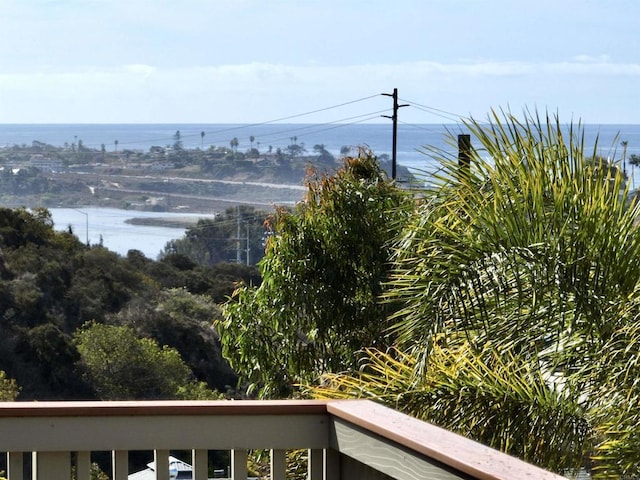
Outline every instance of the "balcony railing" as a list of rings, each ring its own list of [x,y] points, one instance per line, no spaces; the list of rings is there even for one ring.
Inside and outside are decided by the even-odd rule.
[[[168,465],[169,451],[174,450],[192,450],[193,480],[207,480],[208,450],[227,450],[231,452],[230,476],[235,480],[247,480],[247,451],[254,449],[265,449],[271,452],[271,480],[285,479],[287,449],[308,449],[308,480],[362,479],[366,480],[395,478],[404,480],[497,479],[538,480],[563,478],[442,429],[366,400],[339,401],[102,402],[76,402],[0,403],[0,451],[7,452],[7,473],[9,480],[22,480],[31,469],[33,480],[70,480],[73,467],[77,480],[90,480],[91,452],[111,452],[113,480],[126,480],[129,474],[128,455],[130,451],[154,451],[156,465]],[[157,480],[169,480],[169,467],[156,469]]]

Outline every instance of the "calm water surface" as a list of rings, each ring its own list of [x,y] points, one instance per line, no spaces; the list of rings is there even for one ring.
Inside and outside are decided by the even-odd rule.
[[[50,208],[56,230],[63,231],[71,227],[75,235],[83,242],[88,240],[90,244],[97,244],[101,243],[108,249],[124,256],[131,249],[136,249],[144,253],[148,258],[155,259],[169,241],[180,238],[184,235],[186,229],[183,224],[176,223],[176,227],[163,227],[132,225],[125,222],[132,218],[191,218],[195,219],[208,217],[204,214],[182,213],[148,212],[103,208],[88,207],[79,209],[67,208]]]

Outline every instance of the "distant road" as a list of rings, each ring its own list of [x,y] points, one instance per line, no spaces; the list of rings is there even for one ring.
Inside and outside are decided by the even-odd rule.
[[[150,190],[124,188],[118,187],[101,186],[97,188],[102,191],[110,191],[143,195],[148,195],[169,197],[190,199],[204,201],[215,201],[227,203],[253,205],[269,206],[278,205],[293,205],[297,202],[288,200],[274,200],[269,202],[254,200],[241,200],[233,198],[186,194],[180,193],[172,193]]]
[[[281,184],[261,182],[240,181],[228,180],[210,179],[196,178],[156,175],[113,175],[109,174],[108,177],[115,178],[124,178],[151,179],[166,180],[184,182],[220,183],[222,184],[255,186],[278,189],[285,189],[302,191],[306,191],[307,187],[301,185],[285,184]]]
[[[308,189],[302,185],[217,179],[197,178],[156,174],[150,175],[130,175],[105,173],[67,172],[62,174],[53,174],[67,177],[80,176],[91,191],[100,190],[104,192],[116,192],[126,194],[142,195],[189,200],[196,202],[217,202],[221,204],[237,204],[252,205],[258,207],[279,205],[286,206],[293,205],[303,198],[302,193]],[[206,195],[207,192],[195,193],[170,192],[156,187],[159,182],[169,184],[216,184],[244,188],[244,193],[240,192],[227,194],[220,192],[223,196]],[[260,189],[273,190],[273,192],[256,193],[255,197],[247,192],[253,188]],[[96,184],[95,186],[88,184],[87,180]],[[152,182],[156,185],[144,185]],[[277,199],[282,195],[285,199]]]

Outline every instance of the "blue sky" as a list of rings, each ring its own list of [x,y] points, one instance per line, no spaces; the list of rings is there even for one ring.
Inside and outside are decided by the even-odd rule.
[[[391,107],[391,99],[378,94],[398,88],[400,98],[413,106],[400,109],[400,121],[411,123],[448,123],[462,117],[486,118],[491,109],[508,109],[518,114],[525,109],[556,113],[565,122],[580,119],[586,123],[640,123],[640,3],[636,0],[394,0],[4,0],[0,1],[0,123],[258,123],[291,117],[290,122],[385,121],[379,115]]]

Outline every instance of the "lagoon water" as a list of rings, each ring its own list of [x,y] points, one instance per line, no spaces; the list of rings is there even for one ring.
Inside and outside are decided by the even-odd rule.
[[[184,224],[177,222],[175,227],[165,227],[134,225],[126,223],[126,219],[137,218],[192,218],[196,221],[207,216],[203,214],[187,213],[145,212],[138,211],[88,207],[79,209],[67,208],[54,208],[50,209],[54,223],[54,228],[59,231],[66,230],[70,227],[75,235],[83,242],[87,241],[92,245],[101,243],[108,249],[124,256],[131,249],[136,249],[145,254],[148,258],[156,259],[168,241],[183,237],[185,230]]]

